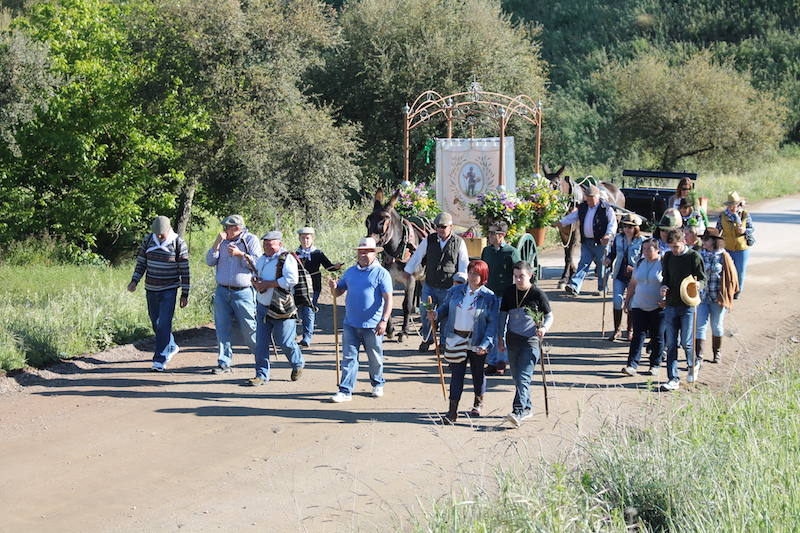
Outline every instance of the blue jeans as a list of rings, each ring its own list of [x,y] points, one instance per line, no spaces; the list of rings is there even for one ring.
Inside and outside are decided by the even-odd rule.
[[[645,338],[649,335],[651,339],[650,367],[657,367],[660,365],[662,356],[664,337],[664,328],[665,324],[663,319],[664,311],[660,308],[650,311],[645,311],[640,308],[631,308],[630,315],[633,331],[629,351],[627,365],[634,368],[638,367]]]
[[[302,338],[307,344],[311,345],[315,322],[315,317],[318,299],[320,295],[320,291],[314,291],[312,297],[313,306],[298,306],[298,312],[301,318],[303,331],[302,334]]]
[[[488,353],[486,357],[486,363],[492,365],[496,367],[498,363],[503,362],[508,364],[508,352],[506,351],[501,352],[498,348],[496,341],[492,348]],[[498,310],[502,300],[502,295],[498,295]]]
[[[341,380],[338,390],[346,394],[352,394],[355,384],[359,366],[358,357],[360,347],[363,346],[368,360],[370,379],[372,386],[381,385],[385,382],[383,375],[383,362],[382,343],[383,337],[375,334],[374,328],[357,328],[343,323],[342,347]]]
[[[155,335],[155,344],[153,362],[165,363],[167,356],[177,348],[171,331],[178,288],[159,291],[146,291],[146,297],[148,312]]]
[[[604,280],[605,268],[603,262],[608,250],[608,246],[604,246],[595,240],[591,239],[586,241],[581,241],[581,253],[579,263],[576,271],[569,283],[577,294],[581,288],[584,279],[589,270],[590,265],[594,262],[597,266],[598,290],[602,292],[604,288]]]
[[[516,391],[512,406],[513,412],[518,412],[532,409],[532,404],[530,396],[530,387],[534,368],[540,357],[540,349],[537,341],[532,345],[526,342],[518,342],[506,340],[506,346],[508,354],[509,364]]]
[[[304,368],[304,359],[301,351],[295,340],[296,322],[294,318],[290,318],[281,320],[266,318],[267,307],[259,303],[257,307],[257,323],[255,356],[256,376],[269,381],[270,368],[269,357],[270,344],[273,339],[286,357],[293,369]]]
[[[746,250],[734,251],[726,250],[732,258],[737,272],[739,285],[739,293],[741,293],[743,289],[745,276],[747,265],[749,261],[750,249],[744,249]]]
[[[427,312],[422,304],[428,302],[428,298],[431,297],[434,305],[438,307],[444,300],[448,289],[441,289],[432,287],[426,283],[422,283],[422,292],[420,302],[420,307],[419,311],[421,319],[421,334],[424,341],[434,342],[429,332],[431,327],[427,316]]]
[[[449,363],[451,371],[450,392],[450,401],[458,404],[462,395],[467,365],[469,363],[473,381],[473,388],[475,396],[482,396],[486,390],[486,379],[484,373],[485,355],[478,355],[471,351],[468,351],[467,359],[459,363]]]
[[[692,337],[693,322],[695,314],[695,307],[683,306],[667,306],[664,311],[664,318],[666,334],[667,352],[667,371],[668,379],[679,378],[677,361],[678,355],[678,342],[682,346],[686,356],[687,364],[690,368],[694,366],[694,343]]]
[[[707,302],[703,301],[697,308],[697,324],[696,339],[706,339],[706,331],[709,324],[712,332],[712,336],[718,337],[722,337],[724,333],[724,317],[727,310],[722,306],[715,302]]]
[[[256,340],[256,310],[255,291],[251,287],[239,290],[233,290],[217,285],[214,296],[214,316],[218,346],[218,365],[230,367],[233,353],[231,344],[233,320],[237,321],[243,337],[250,350],[255,354]]]
[[[624,294],[629,284],[629,281],[624,281],[615,278],[613,281],[613,308],[616,310],[620,310],[623,308]]]

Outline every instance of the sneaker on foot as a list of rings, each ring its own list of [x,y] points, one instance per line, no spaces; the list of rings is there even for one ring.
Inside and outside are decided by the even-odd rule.
[[[298,381],[301,377],[303,372],[303,368],[301,367],[299,368],[293,368],[291,372],[291,381]]]
[[[566,285],[564,288],[566,295],[571,296],[576,296],[577,292],[575,288],[571,285]]]
[[[211,372],[216,375],[228,373],[232,372],[231,368],[227,365],[218,365],[218,366],[212,369]]]
[[[310,346],[310,342],[304,339],[297,344],[302,347],[308,347]]]
[[[340,403],[344,402],[351,401],[353,395],[346,393],[340,391],[331,397],[331,402],[336,403]]]
[[[514,428],[519,428],[522,423],[522,412],[513,411],[513,412],[506,416],[506,420],[511,423]]]
[[[531,409],[525,409],[521,412],[520,421],[523,421],[532,418],[533,414]]]
[[[659,366],[651,366],[646,372],[647,375],[654,376],[658,376],[660,368]]]
[[[267,380],[263,378],[259,377],[256,377],[248,379],[246,383],[251,386],[261,386],[266,384]]]
[[[635,376],[636,374],[636,369],[630,366],[624,366],[621,371],[625,374],[629,376]]]
[[[152,371],[161,372],[165,371],[165,364],[163,363],[157,362],[153,362],[151,367]]]
[[[174,348],[166,355],[166,359],[164,363],[165,366],[172,358],[175,355],[179,352],[180,348],[176,345],[174,345]]]
[[[371,394],[372,397],[379,398],[384,396],[384,386],[382,385],[377,385],[373,387]]]
[[[673,391],[678,389],[680,385],[680,382],[678,378],[673,378],[667,382],[663,384],[662,383],[661,389],[664,391]]]

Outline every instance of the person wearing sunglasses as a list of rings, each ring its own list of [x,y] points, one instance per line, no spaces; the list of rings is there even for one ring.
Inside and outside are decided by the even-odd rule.
[[[433,341],[431,334],[431,326],[426,310],[430,298],[435,306],[439,306],[444,300],[448,290],[453,284],[453,276],[457,273],[462,273],[466,276],[469,259],[466,244],[462,238],[453,232],[453,219],[450,213],[444,212],[438,214],[434,221],[435,232],[422,241],[407,263],[404,270],[406,281],[411,282],[412,276],[425,258],[424,279],[420,301],[421,333],[423,339],[419,347],[420,352],[428,352]]]
[[[691,192],[693,189],[693,183],[691,179],[685,177],[680,180],[678,186],[676,187],[675,194],[668,199],[666,206],[667,209],[678,209],[682,200],[686,200],[687,202],[694,203],[690,196]]]

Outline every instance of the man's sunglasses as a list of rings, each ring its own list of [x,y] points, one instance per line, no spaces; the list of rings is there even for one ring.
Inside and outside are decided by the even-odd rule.
[[[436,227],[434,228],[439,229],[447,229],[448,227],[448,225],[438,224],[434,226]]]

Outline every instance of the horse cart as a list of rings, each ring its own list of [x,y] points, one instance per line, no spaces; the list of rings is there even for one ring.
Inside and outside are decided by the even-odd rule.
[[[673,185],[669,187],[665,186],[671,180],[679,181],[684,178],[689,178],[694,182],[697,178],[697,174],[688,172],[672,172],[657,170],[632,170],[626,169],[622,171],[623,185],[621,189],[625,197],[625,207],[637,214],[647,221],[649,226],[653,226],[658,223],[667,207],[668,200],[675,194],[676,187]]]

